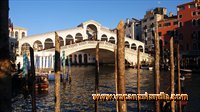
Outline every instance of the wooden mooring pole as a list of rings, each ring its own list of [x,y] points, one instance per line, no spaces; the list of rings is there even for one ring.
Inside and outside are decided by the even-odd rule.
[[[177,67],[178,72],[177,70],[178,84],[178,94],[181,94],[181,88],[180,75],[181,77],[180,70],[180,55],[179,42],[177,45],[177,65],[178,69]],[[182,112],[181,101],[179,101],[178,104],[178,111],[181,112]]]
[[[63,84],[65,88],[66,85],[66,65],[65,61],[66,63],[65,56],[65,51],[63,51],[63,58],[62,59],[63,67],[62,71],[63,69]]]
[[[124,26],[124,22],[122,21],[120,21],[117,27],[117,76],[118,82],[117,80],[118,90],[118,94],[124,94],[126,93],[125,84],[125,40],[124,42],[125,38]],[[127,110],[126,100],[122,101],[118,101],[120,102],[118,104],[119,112],[126,112]]]
[[[118,90],[117,79],[118,81],[117,74],[117,47],[114,48],[115,62],[115,74],[114,72],[115,80],[115,84],[116,94],[118,94]],[[119,112],[118,103],[117,99],[116,102],[116,112]]]
[[[99,42],[96,47],[96,69],[95,82],[95,93],[98,94],[99,90],[98,85],[99,87]],[[95,104],[95,112],[98,112],[98,102],[96,99]]]
[[[137,61],[137,94],[140,94],[140,50],[138,46],[138,50]],[[138,112],[140,112],[141,108],[140,107],[140,102],[138,99],[137,102]]]
[[[70,85],[71,83],[71,67],[70,56],[68,56],[68,79]]]
[[[60,42],[58,34],[55,32],[55,112],[60,112]]]
[[[36,112],[36,97],[35,93],[36,95],[35,90],[35,83],[36,81],[35,76],[35,72],[34,57],[34,52],[32,47],[30,47],[29,50],[30,50],[30,54],[31,66],[31,77],[30,77],[32,81],[32,88],[31,86],[32,90],[31,96],[32,100],[32,112]]]
[[[154,38],[155,42],[155,62],[154,66],[155,70],[154,69],[155,77],[155,93],[158,94],[160,93],[160,50],[159,39],[157,31],[158,30],[157,25],[156,23],[155,33],[154,31],[155,39]],[[160,101],[156,101],[155,106],[155,110],[156,112],[160,112]]]
[[[171,94],[174,94],[174,48],[173,44],[174,40],[173,42],[173,35],[170,39],[170,67],[171,81]],[[171,112],[175,112],[175,102],[173,101],[171,101]]]

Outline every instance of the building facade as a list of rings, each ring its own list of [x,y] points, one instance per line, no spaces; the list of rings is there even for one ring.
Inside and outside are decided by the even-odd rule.
[[[26,37],[28,32],[26,28],[24,28],[17,26],[12,26],[14,27],[9,27],[9,47],[10,55],[12,60],[15,60],[17,55],[19,55],[18,46],[18,41],[23,38]]]
[[[200,5],[198,5],[198,1],[194,1],[192,2],[191,2],[180,5],[177,6],[177,13],[179,25],[178,31],[179,33],[179,37],[180,47],[182,54],[189,55],[187,54],[200,55],[199,53],[200,49]]]
[[[140,36],[142,36],[141,21],[138,20],[134,18],[130,19],[126,19],[125,26],[125,33],[126,37],[128,37],[132,39],[142,41],[142,37]]]
[[[154,32],[157,25],[157,22],[165,18],[163,17],[166,16],[167,12],[166,8],[159,7],[152,10],[148,11],[147,11],[143,19],[141,20],[142,22],[141,21],[142,27],[141,26],[142,30],[142,40],[145,44],[145,52],[149,53],[153,53],[154,51],[154,36],[153,32]]]
[[[170,42],[169,42],[171,37],[174,36],[174,40],[177,40],[178,36],[178,32],[177,27],[178,29],[178,23],[177,16],[174,16],[171,12],[168,18],[168,16],[163,17],[165,18],[159,21],[158,22],[158,33],[160,40],[160,50],[161,62],[163,63],[168,62],[165,60],[169,60],[169,52],[170,48],[169,45],[170,47]],[[174,47],[176,47],[175,45]]]

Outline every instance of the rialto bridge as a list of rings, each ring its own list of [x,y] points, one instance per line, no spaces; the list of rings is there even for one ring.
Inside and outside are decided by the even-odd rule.
[[[100,43],[100,62],[107,63],[112,63],[114,58],[114,48],[116,47],[116,43],[117,39],[115,30],[111,30],[92,20],[90,20],[79,25],[75,28],[57,31],[56,31],[58,34],[60,38],[61,50],[61,57],[64,53],[66,57],[69,56],[70,61],[75,64],[92,63],[96,62],[95,61],[95,50],[97,43]],[[47,33],[36,35],[25,37],[19,40],[19,46],[18,51],[17,63],[23,61],[23,57],[22,56],[24,52],[28,52],[30,46],[34,48],[35,54],[36,67],[43,68],[53,68],[53,62],[55,42],[55,34],[54,32],[50,32],[48,33]],[[126,61],[133,65],[136,63],[137,59],[137,50],[139,49],[141,52],[141,60],[151,61],[150,60],[150,56],[149,58],[148,54],[144,53],[144,43],[141,42],[127,37],[125,37],[125,57]]]

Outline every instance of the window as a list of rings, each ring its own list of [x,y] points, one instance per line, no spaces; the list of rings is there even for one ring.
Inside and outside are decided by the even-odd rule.
[[[22,32],[22,38],[25,37],[25,32]]]
[[[195,10],[193,13],[192,11],[192,15],[195,16],[196,14]]]
[[[190,3],[189,8],[194,8],[195,6],[195,4],[191,4]]]
[[[195,27],[196,23],[196,20],[194,20],[196,19],[192,20],[192,23]]]
[[[178,21],[174,21],[173,24],[174,25],[178,25]]]
[[[198,31],[198,40],[200,40],[200,31]]]
[[[182,15],[179,15],[179,18],[182,18]]]
[[[200,15],[200,11],[199,10],[198,15]]]
[[[174,30],[174,35],[177,36],[178,36],[178,30]]]
[[[16,30],[15,35],[16,40],[18,37],[18,32]]]
[[[145,20],[144,18],[143,22],[147,22],[146,18]]]
[[[162,36],[162,32],[159,32],[158,35],[161,36]]]
[[[153,28],[155,26],[153,22],[150,27]]]
[[[151,20],[155,19],[154,18],[154,16],[149,19]]]
[[[180,10],[184,10],[186,8],[184,6],[180,6],[179,9]]]
[[[144,30],[148,28],[147,27],[146,24],[143,28]]]
[[[183,26],[182,22],[179,22],[179,27],[181,28]]]
[[[14,33],[15,32],[11,31],[11,37],[14,37]]]
[[[172,24],[169,22],[165,23],[164,22],[164,26],[170,26]]]
[[[175,32],[171,31],[167,31],[167,35],[169,36],[173,36],[173,33]]]
[[[197,39],[197,34],[198,33],[194,32],[192,34],[192,39],[195,40]]]
[[[162,27],[162,24],[159,24],[158,27]]]
[[[193,46],[193,50],[196,50],[197,48],[197,46],[194,42]]]
[[[200,26],[200,19],[197,20],[198,26]]]

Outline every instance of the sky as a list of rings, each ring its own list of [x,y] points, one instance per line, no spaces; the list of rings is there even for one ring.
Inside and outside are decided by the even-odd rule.
[[[73,28],[84,22],[90,20],[94,20],[98,22],[104,26],[112,29],[116,27],[120,20],[126,20],[126,18],[131,18],[142,19],[147,11],[156,7],[163,7],[167,8],[167,13],[172,12],[176,15],[176,6],[185,3],[193,1],[191,0],[10,0],[9,7],[10,8],[9,12],[9,16],[14,25],[20,26],[28,29],[28,35],[39,34],[53,31],[66,29]]]

